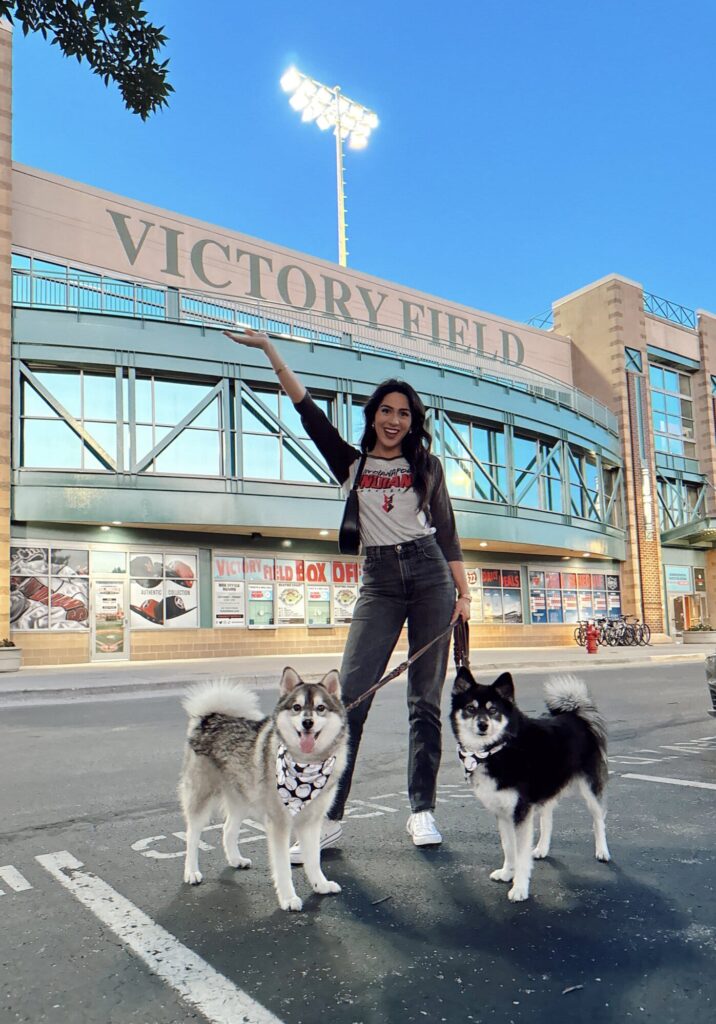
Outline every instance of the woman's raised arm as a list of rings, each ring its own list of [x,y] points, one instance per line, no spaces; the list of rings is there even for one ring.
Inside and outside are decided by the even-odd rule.
[[[294,404],[299,402],[306,396],[306,388],[298,377],[283,360],[266,333],[247,328],[240,334],[229,331],[222,332],[231,340],[248,347],[263,350],[275,372],[282,388]]]

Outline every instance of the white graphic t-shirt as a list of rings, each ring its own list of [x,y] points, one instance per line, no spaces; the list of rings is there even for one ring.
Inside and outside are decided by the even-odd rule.
[[[430,526],[425,513],[418,510],[418,497],[413,488],[413,475],[408,461],[402,455],[391,458],[367,456],[358,488],[360,528],[362,547],[400,544],[434,533],[434,528]],[[359,464],[357,460],[350,468],[349,476],[342,486],[346,496],[352,487]]]

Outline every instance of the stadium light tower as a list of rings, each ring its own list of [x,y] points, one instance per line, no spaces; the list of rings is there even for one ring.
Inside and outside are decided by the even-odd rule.
[[[333,129],[336,141],[336,155],[339,265],[347,266],[346,208],[344,185],[343,144],[346,139],[350,148],[359,149],[366,147],[371,131],[379,124],[377,114],[344,96],[338,86],[329,87],[291,67],[281,77],[281,87],[290,94],[289,103],[292,108],[300,113],[304,122],[314,121],[321,130]]]

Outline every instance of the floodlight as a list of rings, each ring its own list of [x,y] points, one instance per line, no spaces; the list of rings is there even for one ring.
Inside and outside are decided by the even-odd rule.
[[[289,98],[289,103],[293,109],[300,113],[302,121],[306,123],[313,121],[323,131],[333,127],[336,140],[336,153],[338,213],[339,263],[343,266],[347,266],[346,221],[343,157],[343,143],[346,139],[351,149],[361,149],[366,147],[371,131],[379,125],[377,114],[365,107],[345,97],[338,86],[330,87],[302,73],[296,67],[291,67],[281,76],[280,83],[284,91],[292,94]]]

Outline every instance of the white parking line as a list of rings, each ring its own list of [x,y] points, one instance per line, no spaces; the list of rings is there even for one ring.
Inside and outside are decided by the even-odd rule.
[[[17,869],[10,865],[0,867],[0,879],[16,892],[20,892],[30,890],[32,886]],[[4,895],[3,890],[0,890],[0,895]]]
[[[694,781],[684,780],[666,777],[661,777],[628,773],[624,773],[621,777],[635,780],[646,781],[678,786],[716,790],[716,784]]]
[[[101,879],[81,869],[84,865],[66,850],[51,854],[37,856],[36,860],[78,900],[123,941],[147,966],[155,974],[174,989],[186,1002],[195,1007],[213,1024],[283,1024],[280,1020],[208,964]]]

